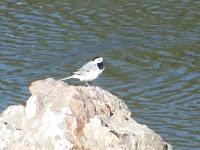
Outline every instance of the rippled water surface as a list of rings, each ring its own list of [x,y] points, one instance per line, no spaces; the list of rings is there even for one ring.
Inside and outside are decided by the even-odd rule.
[[[91,58],[95,56],[103,56],[105,60],[106,71],[93,83],[101,86],[124,100],[128,105],[133,114],[134,118],[139,122],[147,125],[161,135],[165,140],[171,144],[177,149],[181,150],[186,149],[200,149],[200,1],[189,1],[185,0],[179,1],[131,1],[127,2],[119,1],[71,1],[63,0],[57,1],[49,0],[45,1],[33,0],[22,1],[6,0],[0,0],[0,111],[2,111],[10,105],[17,104],[27,100],[30,95],[28,87],[32,81],[43,79],[50,77],[57,79],[67,76],[74,71]],[[75,81],[75,85],[80,83]]]

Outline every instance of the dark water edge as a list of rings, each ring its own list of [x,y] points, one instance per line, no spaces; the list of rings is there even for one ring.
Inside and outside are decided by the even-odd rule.
[[[160,135],[176,149],[185,150],[190,149],[197,150],[200,146],[200,10],[200,1],[146,1],[100,1],[96,2],[92,1],[67,1],[63,0],[57,1],[50,0],[46,1],[6,1],[4,0],[0,2],[0,111],[2,111],[10,105],[18,104],[27,100],[30,95],[28,88],[31,82],[49,77],[59,79],[68,75],[77,69],[91,58],[97,56],[103,56],[105,59],[105,64],[106,68],[104,72],[94,83],[109,91],[124,100],[132,112],[134,117],[138,122],[146,124]],[[79,81],[68,81],[79,86]]]

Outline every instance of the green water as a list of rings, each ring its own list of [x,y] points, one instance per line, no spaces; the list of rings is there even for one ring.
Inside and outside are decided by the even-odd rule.
[[[49,0],[45,1],[33,0],[22,1],[2,0],[0,2],[0,111],[2,111],[10,105],[17,104],[26,101],[30,95],[28,87],[32,81],[43,79],[50,77],[57,79],[63,78],[77,69],[91,58],[97,56],[103,56],[105,59],[105,64],[106,68],[104,72],[94,83],[109,91],[124,100],[133,113],[133,117],[139,122],[147,125],[162,136],[166,141],[173,145],[175,149],[183,150],[196,149],[200,149],[200,1],[185,0],[181,1],[113,1],[71,1],[63,0],[57,1]],[[75,85],[82,84],[77,81],[68,81]]]

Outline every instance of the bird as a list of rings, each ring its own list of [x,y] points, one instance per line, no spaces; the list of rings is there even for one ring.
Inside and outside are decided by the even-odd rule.
[[[82,82],[84,82],[89,86],[88,82],[89,83],[91,84],[91,82],[89,81],[95,80],[104,70],[105,69],[103,63],[103,58],[101,57],[96,57],[94,58],[88,62],[75,72],[72,73],[74,74],[70,76],[59,80],[63,80],[62,81],[74,78],[74,79],[78,79]]]

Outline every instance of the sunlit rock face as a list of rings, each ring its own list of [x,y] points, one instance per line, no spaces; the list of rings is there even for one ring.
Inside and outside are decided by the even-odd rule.
[[[1,113],[0,120],[0,150],[6,149],[13,150],[19,149],[22,150],[65,150],[69,149],[114,150],[162,150],[173,149],[170,145],[164,142],[160,136],[146,126],[138,123],[131,117],[131,113],[126,105],[122,100],[108,92],[98,87],[90,87],[69,85],[61,81],[56,81],[52,79],[48,79],[44,80],[40,80],[32,83],[30,89],[32,95],[27,101],[25,106],[20,105],[8,107],[5,111]]]

